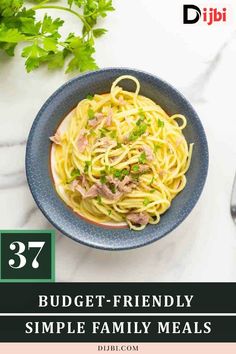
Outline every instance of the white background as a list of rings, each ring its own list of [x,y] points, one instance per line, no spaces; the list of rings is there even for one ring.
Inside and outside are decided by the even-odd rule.
[[[178,0],[114,0],[115,12],[110,14],[103,24],[110,32],[97,41],[96,57],[100,67],[115,66],[135,67],[155,74],[169,82],[185,94],[198,112],[207,134],[210,152],[210,163],[208,179],[201,198],[191,215],[173,232],[158,242],[137,250],[118,252],[94,250],[76,243],[57,232],[56,243],[56,281],[236,281],[236,230],[229,213],[230,196],[236,165],[236,113],[235,109],[236,95],[236,6],[233,0],[225,2],[193,1],[195,5],[206,5],[219,4],[228,8],[228,20],[226,24],[219,23],[211,26],[201,23],[194,25],[182,25],[182,6],[185,2]],[[18,49],[15,59],[6,59],[5,55],[0,54],[0,229],[29,229],[52,228],[35,205],[28,188],[25,177],[24,166],[25,143],[32,123],[36,114],[49,95],[70,78],[60,71],[50,72],[43,68],[29,74],[25,73],[23,60]],[[63,15],[66,20],[65,33],[78,30],[78,20],[70,15]],[[48,10],[54,17],[63,16],[61,12]]]

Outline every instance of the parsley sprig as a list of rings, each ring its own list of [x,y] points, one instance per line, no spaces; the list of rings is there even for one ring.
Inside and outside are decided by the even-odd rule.
[[[38,2],[34,6],[30,8],[26,0],[0,0],[0,49],[10,56],[14,56],[15,48],[19,43],[27,43],[22,51],[22,55],[25,59],[25,64],[27,72],[34,70],[43,64],[47,65],[49,69],[56,69],[63,68],[66,62],[66,72],[82,72],[95,69],[98,67],[93,56],[95,52],[95,39],[106,33],[106,29],[96,27],[98,20],[107,16],[108,12],[113,11],[112,0],[67,0],[67,5],[65,6],[51,4],[49,0]],[[49,9],[68,12],[75,16],[83,25],[82,34],[69,33],[63,40],[59,31],[63,25],[64,21],[59,18],[54,19],[45,12]],[[36,13],[40,10],[45,10],[44,17],[39,22],[36,18]]]

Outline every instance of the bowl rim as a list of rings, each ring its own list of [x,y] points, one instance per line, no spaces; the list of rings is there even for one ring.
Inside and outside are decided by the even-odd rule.
[[[170,233],[175,229],[187,218],[194,208],[199,200],[205,185],[208,173],[209,163],[209,151],[207,137],[202,123],[197,113],[187,98],[177,89],[171,84],[156,75],[143,70],[130,67],[106,67],[100,69],[80,74],[70,79],[63,84],[50,95],[43,104],[34,119],[27,138],[25,157],[25,168],[27,181],[30,191],[37,206],[49,222],[64,235],[76,242],[89,247],[101,250],[118,251],[125,251],[142,247],[149,245],[159,240]],[[202,183],[199,185],[194,197],[182,215],[168,230],[164,231],[161,235],[155,236],[150,240],[146,240],[146,242],[144,237],[142,242],[137,245],[126,245],[122,246],[106,245],[106,246],[93,243],[93,242],[82,240],[72,235],[65,230],[55,221],[45,209],[33,187],[31,183],[29,154],[32,140],[37,124],[40,119],[42,114],[56,97],[65,89],[76,81],[88,78],[99,73],[103,73],[116,70],[117,74],[125,71],[131,72],[140,74],[153,79],[156,79],[179,96],[191,110],[195,113],[194,118],[200,124],[202,137],[205,143],[205,160],[204,169],[202,175]],[[87,224],[90,224],[86,221]]]

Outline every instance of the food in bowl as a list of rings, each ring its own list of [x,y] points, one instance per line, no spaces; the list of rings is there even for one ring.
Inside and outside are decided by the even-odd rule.
[[[184,188],[186,184],[186,173],[190,165],[193,148],[193,144],[188,144],[182,132],[187,123],[186,117],[178,113],[170,116],[156,103],[152,100],[139,94],[140,88],[140,83],[134,76],[122,75],[113,82],[110,93],[90,95],[78,103],[77,107],[62,121],[54,136],[50,137],[52,142],[51,157],[51,165],[56,191],[66,204],[82,217],[99,225],[115,227],[129,227],[134,230],[143,230],[147,224],[156,224],[160,222],[160,217],[171,206],[171,202]],[[132,80],[136,85],[135,93],[124,90],[117,85],[125,79]]]

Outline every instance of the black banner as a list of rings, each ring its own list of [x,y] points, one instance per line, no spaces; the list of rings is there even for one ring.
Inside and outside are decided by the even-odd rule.
[[[34,284],[22,283],[2,283],[0,286],[0,313],[46,313],[50,312],[79,313],[102,313],[106,312],[119,313],[133,312],[150,313],[171,313],[175,312],[182,313],[236,313],[236,283],[38,283]],[[39,295],[46,295],[49,297],[60,295],[58,299],[54,297],[54,304],[59,299],[59,306],[56,307],[50,306],[50,298],[48,300],[49,303],[47,307],[39,307]],[[153,306],[151,297],[150,299],[150,306],[143,306],[142,296],[150,296],[154,295],[160,299],[162,306]],[[123,307],[123,295],[131,296],[133,307]],[[61,307],[63,294],[72,298],[72,302],[70,306]],[[85,301],[85,296],[93,295],[93,307],[86,306]],[[194,296],[191,302],[191,307],[181,306],[186,303],[184,296],[190,296]],[[114,308],[113,295],[121,295],[121,302]],[[174,302],[172,306],[164,306],[165,298],[174,297]],[[94,298],[99,295],[103,295],[104,299],[102,307],[98,307],[98,299]],[[78,295],[81,296],[77,301],[82,306],[75,306],[73,299]]]
[[[27,316],[1,317],[0,328],[0,342],[236,342],[236,317],[208,316],[195,317],[185,316],[114,316],[110,317],[102,316],[37,316],[31,317]],[[148,333],[144,332],[148,326]],[[95,327],[96,333],[93,332]],[[117,333],[118,329],[121,333]]]
[[[0,285],[0,342],[141,342],[236,342],[236,283],[231,283],[77,283],[60,283],[12,284],[5,283]]]

